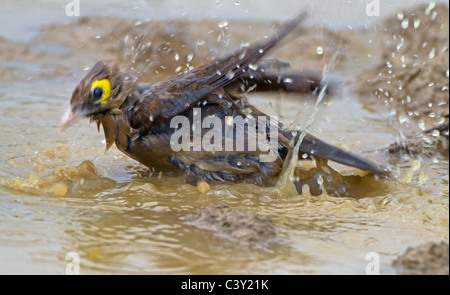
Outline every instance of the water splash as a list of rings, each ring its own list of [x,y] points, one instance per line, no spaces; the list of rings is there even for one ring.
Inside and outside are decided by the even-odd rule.
[[[329,63],[323,68],[322,76],[321,87],[314,104],[314,107],[308,118],[308,120],[300,135],[294,133],[294,138],[299,138],[293,149],[289,150],[288,154],[286,157],[281,174],[276,184],[276,188],[279,195],[290,196],[294,196],[298,194],[294,181],[294,174],[298,161],[299,149],[305,137],[308,133],[319,111],[319,107],[326,96],[329,83],[328,78],[328,74],[335,65],[337,56],[339,55],[339,47]],[[322,193],[326,193],[325,189],[323,186],[323,178],[319,184],[322,189]]]

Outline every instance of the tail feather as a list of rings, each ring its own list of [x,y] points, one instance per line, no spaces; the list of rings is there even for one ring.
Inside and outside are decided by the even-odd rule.
[[[376,164],[368,160],[363,159],[339,148],[331,145],[315,137],[308,134],[304,139],[300,146],[300,153],[306,153],[310,155],[316,156],[334,161],[339,163],[375,173],[378,174],[386,174],[389,172],[381,168]]]

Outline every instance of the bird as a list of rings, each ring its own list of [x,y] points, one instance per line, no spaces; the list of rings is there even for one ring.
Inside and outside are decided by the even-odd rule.
[[[222,57],[195,68],[164,79],[153,84],[142,83],[124,68],[104,61],[97,62],[76,87],[71,97],[69,110],[62,116],[60,124],[62,129],[71,125],[80,118],[87,117],[96,122],[98,128],[103,127],[107,150],[114,144],[123,153],[151,169],[175,175],[184,174],[195,179],[216,182],[233,182],[249,179],[252,175],[261,184],[280,175],[288,154],[297,144],[299,154],[326,159],[381,175],[387,174],[385,169],[370,161],[327,143],[301,130],[289,130],[280,122],[276,121],[249,103],[246,98],[246,93],[253,91],[269,91],[277,89],[296,92],[311,90],[320,86],[320,78],[311,80],[301,74],[284,76],[277,70],[287,66],[284,62],[274,59],[261,59],[277,44],[305,20],[307,13],[303,12],[296,17],[280,25],[274,35],[238,49]],[[237,140],[231,146],[231,150],[219,147],[210,150],[210,141],[205,145],[205,140],[195,143],[195,135],[206,136],[214,127],[218,131],[223,131],[230,125],[228,121],[239,116],[244,120],[244,127],[232,126],[232,137]],[[276,142],[271,161],[262,160],[263,151],[252,148],[250,143],[245,144],[245,140],[262,134],[270,142]],[[187,129],[187,136],[172,140],[178,129],[171,123],[178,118],[184,118],[193,126],[197,120],[212,122],[208,128]],[[245,125],[251,118],[267,118],[260,126],[256,126],[256,135]],[[173,147],[182,139],[186,139],[188,143],[183,149]],[[225,135],[219,132],[216,139],[220,142],[226,141]],[[244,148],[236,149],[239,140],[244,141]],[[237,129],[243,132],[244,138],[237,139]]]

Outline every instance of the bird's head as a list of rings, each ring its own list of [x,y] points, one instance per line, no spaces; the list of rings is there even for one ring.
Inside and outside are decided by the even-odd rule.
[[[69,110],[61,117],[60,127],[65,128],[71,125],[78,119],[82,117],[89,117],[92,119],[99,119],[103,116],[109,114],[117,114],[121,112],[119,108],[130,93],[133,88],[130,84],[134,84],[134,79],[127,75],[117,66],[113,66],[101,61],[96,63],[89,73],[82,79],[73,92]]]

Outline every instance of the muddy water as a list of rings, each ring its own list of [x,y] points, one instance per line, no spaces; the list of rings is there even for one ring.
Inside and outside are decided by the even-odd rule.
[[[80,257],[81,274],[118,273],[180,274],[365,274],[366,256],[370,251],[380,254],[381,273],[392,274],[391,261],[408,247],[431,241],[448,240],[448,152],[416,157],[405,155],[400,163],[393,163],[394,178],[378,181],[371,174],[350,182],[352,197],[336,197],[326,194],[315,196],[306,194],[295,196],[280,195],[275,188],[263,188],[248,184],[227,184],[213,185],[208,193],[201,193],[184,179],[153,173],[113,148],[106,153],[103,135],[97,133],[95,125],[83,120],[63,133],[58,132],[59,117],[66,110],[72,90],[85,73],[85,69],[99,58],[106,57],[133,66],[129,60],[131,43],[121,42],[127,34],[133,35],[137,23],[129,16],[123,19],[96,18],[42,30],[35,26],[25,33],[35,37],[0,39],[0,273],[65,273],[67,252],[76,252]],[[337,47],[343,49],[329,74],[343,85],[343,90],[329,96],[315,117],[311,132],[321,138],[389,166],[387,147],[398,139],[399,133],[389,119],[388,109],[377,112],[369,111],[348,86],[361,69],[377,63],[378,48],[369,45],[369,37],[349,31],[334,33],[322,27],[317,34],[311,27],[305,37],[291,39],[291,44],[304,44],[304,51],[298,56],[296,46],[280,48],[276,56],[291,61],[294,68],[305,66],[318,70],[331,61],[336,54],[326,51]],[[200,208],[220,204],[270,218],[277,232],[276,238],[268,242],[242,243],[185,222],[182,217]],[[251,96],[251,101],[269,113],[278,114],[284,122],[302,127],[311,112],[315,97],[275,93]],[[262,36],[271,25],[262,25],[246,34],[249,24],[230,23],[230,33],[217,31],[217,21],[205,22],[203,32],[197,23],[186,22],[196,29],[188,37],[197,38],[212,29],[214,37],[206,45],[210,50],[197,51],[192,63],[198,63],[209,54],[227,51],[224,40],[229,39],[231,45]],[[155,53],[149,51],[147,56],[158,57],[167,67],[167,71],[152,64],[150,81],[161,78],[177,68],[172,52]],[[158,32],[159,25],[152,25],[155,40],[167,40],[172,32]],[[355,171],[335,166],[342,174],[355,175]],[[318,56],[316,50],[318,45],[325,46],[325,56]],[[183,44],[172,41],[183,57]],[[111,28],[119,28],[118,22],[125,32],[111,32]],[[42,6],[42,12],[48,11],[49,6]],[[3,32],[7,25],[0,22]],[[224,39],[217,41],[221,33]]]

